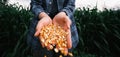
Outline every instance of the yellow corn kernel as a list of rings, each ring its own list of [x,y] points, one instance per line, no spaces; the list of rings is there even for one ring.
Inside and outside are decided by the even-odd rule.
[[[61,54],[59,57],[63,57]]]
[[[73,57],[73,54],[72,53],[68,53],[69,56]]]
[[[66,56],[68,53],[68,49],[66,52],[67,45],[67,41],[66,37],[68,34],[69,33],[65,31],[61,26],[57,26],[53,24],[48,24],[50,25],[44,26],[41,30],[40,34],[40,38],[41,42],[46,46],[44,47],[48,47],[48,45],[50,49],[54,49],[54,50],[57,54],[59,51]],[[55,49],[54,47],[55,45]],[[71,54],[70,53],[70,55],[71,55]]]
[[[59,51],[56,47],[54,50],[57,54]]]
[[[47,57],[45,54],[44,57]]]

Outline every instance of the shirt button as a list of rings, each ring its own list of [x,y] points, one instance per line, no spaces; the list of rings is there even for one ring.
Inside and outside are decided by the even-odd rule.
[[[52,2],[49,2],[49,4],[52,4]]]

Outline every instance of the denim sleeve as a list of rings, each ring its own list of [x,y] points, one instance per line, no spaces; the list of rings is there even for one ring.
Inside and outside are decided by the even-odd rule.
[[[67,3],[61,11],[63,11],[69,16],[67,17],[71,17],[73,15],[75,7],[75,0],[68,0],[68,2]]]
[[[30,6],[31,4],[31,9],[32,13],[36,16],[34,17],[38,17],[39,13],[43,12],[44,11],[42,5],[42,0],[31,0]]]

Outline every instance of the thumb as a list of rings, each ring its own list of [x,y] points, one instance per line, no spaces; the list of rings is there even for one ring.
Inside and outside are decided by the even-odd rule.
[[[38,37],[36,36],[39,36],[41,30],[44,24],[42,22],[38,22],[36,29],[36,31],[34,35],[34,36]]]
[[[37,36],[35,37],[39,36],[40,32],[40,29],[37,29],[34,35],[35,36]]]

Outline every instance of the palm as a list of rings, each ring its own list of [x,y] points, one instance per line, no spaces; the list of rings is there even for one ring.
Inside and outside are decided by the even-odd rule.
[[[52,21],[49,17],[43,17],[38,23],[36,27],[36,29],[35,36],[39,36],[39,32],[41,31],[42,27],[47,25],[53,22]]]
[[[66,38],[67,38],[68,46],[68,48],[71,48],[72,47],[71,34],[70,28],[71,22],[69,18],[67,17],[69,16],[62,17],[62,18],[58,16],[60,15],[57,16],[55,16],[53,20],[53,24],[58,25],[59,25],[64,28],[65,31],[69,33],[68,34]]]
[[[67,23],[64,19],[56,19],[52,20],[55,21],[53,23],[57,25],[60,25],[62,27],[66,30],[68,29],[65,28],[68,28]]]

